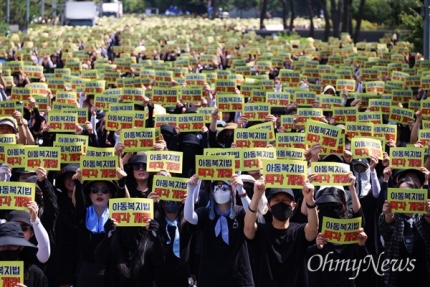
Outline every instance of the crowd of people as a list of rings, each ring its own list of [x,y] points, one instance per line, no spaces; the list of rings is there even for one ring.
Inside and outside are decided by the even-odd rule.
[[[187,102],[179,99],[176,105],[161,107],[146,96],[141,103],[134,103],[135,110],[147,110],[146,128],[155,127],[154,114],[162,111],[172,114],[197,113],[200,107],[213,107],[210,123],[206,123],[200,132],[192,132],[167,124],[160,126],[161,136],[152,149],[183,152],[182,174],[172,174],[165,170],[147,172],[148,157],[145,151],[125,152],[118,132],[106,128],[106,111],[96,108],[93,94],[77,91],[76,106],[89,110],[87,122],[76,126],[75,134],[88,136],[88,146],[114,149],[120,163],[117,170],[118,180],[83,180],[80,164],[63,163],[60,171],[48,171],[43,167],[32,169],[15,167],[2,162],[0,172],[2,181],[36,183],[35,200],[28,203],[28,210],[1,210],[1,217],[6,222],[0,225],[0,261],[24,261],[24,281],[14,286],[42,287],[153,286],[161,287],[212,286],[250,287],[255,286],[409,286],[430,284],[430,199],[427,193],[424,213],[408,214],[394,212],[387,197],[388,188],[429,190],[430,157],[426,157],[419,168],[393,169],[390,164],[389,149],[395,147],[428,147],[427,143],[417,139],[424,116],[418,108],[411,123],[394,123],[384,114],[383,123],[397,125],[397,139],[384,143],[383,157],[354,158],[350,146],[351,138],[345,137],[344,152],[325,154],[319,142],[308,146],[303,154],[310,168],[312,162],[343,163],[351,166],[347,186],[336,186],[313,183],[318,174],[308,173],[301,189],[286,186],[281,188],[267,187],[263,168],[235,173],[229,180],[203,180],[198,177],[195,158],[211,148],[226,149],[235,147],[233,130],[251,128],[255,124],[271,122],[275,133],[295,132],[302,133],[303,129],[296,129],[297,117],[290,131],[280,124],[281,116],[296,113],[301,106],[293,101],[285,106],[273,106],[268,116],[262,121],[249,120],[240,112],[222,112],[217,106],[217,89],[208,80],[202,87],[201,101]],[[173,63],[185,55],[194,59],[188,68],[189,73],[235,69],[233,62],[240,55],[251,68],[251,78],[272,80],[274,91],[281,91],[289,85],[279,80],[280,69],[300,70],[296,65],[304,55],[320,65],[330,66],[330,54],[317,53],[322,49],[308,41],[315,53],[309,56],[299,44],[281,46],[291,55],[281,65],[263,71],[256,68],[261,54],[240,54],[248,49],[243,42],[232,50],[220,47],[216,58],[210,63],[199,63],[200,53],[180,49],[155,51],[143,50],[131,55],[137,64],[157,61]],[[17,143],[27,145],[52,146],[58,133],[50,131],[48,116],[50,110],[40,111],[34,97],[28,97],[23,109],[0,119],[0,135],[16,135]],[[126,197],[153,199],[155,215],[142,227],[121,227],[109,214],[109,199]],[[35,46],[31,58],[34,65],[43,66],[43,76],[36,79],[28,77],[23,70],[12,74],[14,82],[10,86],[0,77],[0,103],[14,101],[11,96],[13,87],[25,87],[34,82],[47,82],[47,75],[67,66],[66,49],[51,55],[38,54]],[[330,242],[322,232],[323,217],[339,219],[362,218],[362,228],[356,231],[356,244],[337,244]],[[113,64],[121,55],[115,50],[131,32],[127,25],[123,30],[111,34],[103,44],[88,50],[88,59],[82,63],[82,69],[94,69],[102,58]],[[153,188],[154,175],[187,178],[188,194],[180,201],[161,200]],[[364,102],[348,96],[348,91],[338,90],[335,86],[322,84],[319,93],[342,98],[342,107],[356,106],[362,114],[370,112]],[[353,61],[346,61],[352,70],[357,93],[365,92],[362,66]],[[320,78],[302,77],[295,88],[305,89],[321,83]],[[336,122],[332,112],[326,110],[320,121],[346,130],[344,123]],[[20,48],[26,43],[20,43],[7,54],[7,61],[21,61]],[[408,69],[421,69],[409,51],[401,62]],[[411,100],[425,100],[427,91],[415,86],[406,88],[414,91]],[[140,78],[139,72],[129,67],[121,72],[121,78]],[[142,84],[140,88],[147,91],[158,85],[154,79],[150,84]],[[185,83],[172,78],[171,86],[186,87]],[[350,44],[338,39],[338,51]],[[386,45],[387,52],[395,50],[397,42]],[[85,42],[80,42],[75,47],[86,51]],[[47,95],[54,104],[56,95],[50,91]],[[340,266],[346,262],[356,262],[355,267]],[[385,75],[378,80],[390,82],[390,75]],[[160,39],[160,45],[171,46],[166,39]],[[241,95],[241,83],[236,86],[236,94]],[[116,88],[117,84],[109,84],[105,89]],[[400,105],[408,108],[408,100]],[[272,141],[267,147],[277,147]],[[311,106],[318,108],[320,104],[316,102]],[[377,49],[368,51],[377,54]]]

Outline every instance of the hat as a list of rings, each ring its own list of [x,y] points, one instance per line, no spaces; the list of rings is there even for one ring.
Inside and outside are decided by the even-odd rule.
[[[213,180],[211,183],[211,189],[212,191],[217,182],[221,182],[220,181],[229,186],[231,186],[231,181],[221,180]]]
[[[64,182],[64,180],[67,174],[70,173],[76,173],[76,172],[79,167],[79,165],[77,164],[67,164],[61,171],[61,172],[56,178],[56,182]]]
[[[142,152],[140,153],[138,153],[131,156],[127,163],[127,164],[131,165],[137,163],[142,163],[146,164],[147,162],[147,157],[146,153]]]
[[[272,188],[267,191],[266,192],[266,196],[269,201],[270,201],[271,198],[277,194],[282,193],[289,195],[292,199],[293,200],[295,200],[294,194],[292,190],[293,189],[287,188]]]
[[[12,127],[14,131],[14,133],[18,133],[18,132],[17,128],[15,124],[11,119],[5,118],[0,120],[0,125],[4,125]]]
[[[226,123],[225,121],[221,120],[217,120],[217,127],[225,127]]]
[[[88,194],[90,193],[90,189],[93,184],[97,182],[103,182],[107,184],[109,189],[110,189],[111,193],[115,193],[117,189],[117,185],[115,185],[112,181],[108,180],[95,180],[91,181],[87,181],[86,183],[84,183],[83,189],[84,193]]]
[[[239,175],[239,177],[242,181],[244,183],[255,183],[255,181],[256,181],[254,177],[248,174],[243,174]]]
[[[354,159],[352,160],[352,164],[353,166],[357,165],[361,165],[360,164],[365,166],[368,167],[369,165],[369,161],[367,159],[363,158],[364,159]]]
[[[420,170],[414,169],[397,169],[393,170],[392,176],[394,183],[394,184],[398,185],[397,184],[402,177],[403,179],[406,175],[406,174],[411,172],[416,174],[421,184],[421,186],[424,184],[425,180],[425,176]]]
[[[24,235],[19,224],[15,222],[7,222],[0,225],[0,246],[4,246],[11,245],[27,247],[37,248],[36,246],[24,238]]]
[[[322,93],[323,94],[327,93],[327,91],[331,89],[336,93],[336,90],[334,86],[330,85],[326,85],[323,90]]]
[[[324,162],[331,162],[344,163],[344,161],[343,157],[342,157],[336,153],[331,153],[323,157],[321,161]]]
[[[24,210],[13,210],[15,211],[11,211],[8,216],[8,221],[11,222],[22,222],[31,226],[32,226],[30,219],[30,214],[28,211]]]
[[[182,141],[180,142],[181,144],[184,143],[192,144],[200,146],[200,142],[199,139],[196,134],[192,133],[189,133],[184,136]]]
[[[170,125],[166,124],[164,124],[160,126],[160,129],[161,133],[165,132],[170,133],[174,135],[176,134],[176,131],[174,127]]]
[[[347,197],[347,195],[343,187],[344,186],[322,186],[315,194],[315,201],[317,205],[323,204],[326,203],[344,203],[346,204],[348,202]]]

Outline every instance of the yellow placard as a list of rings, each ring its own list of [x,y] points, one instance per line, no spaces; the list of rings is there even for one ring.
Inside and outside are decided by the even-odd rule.
[[[285,107],[289,105],[290,103],[290,93],[286,92],[266,92],[266,102],[272,106],[278,106]],[[241,91],[242,93],[242,88]]]
[[[145,89],[141,88],[132,88],[124,87],[126,88],[122,88],[122,96],[123,102],[139,103],[143,103],[145,94]]]
[[[17,87],[13,86],[11,91],[11,95],[10,99],[17,101],[27,102],[29,98],[31,95],[31,89],[27,87]]]
[[[387,195],[387,199],[390,203],[391,209],[393,213],[411,213],[415,214],[417,213],[426,214],[426,210],[425,208],[428,197],[428,191],[425,189],[415,189],[393,188],[388,188]]]
[[[270,114],[270,106],[269,104],[261,103],[246,103],[244,106],[243,112],[243,116],[245,116],[248,120],[255,121],[264,121],[266,117]]]
[[[317,175],[313,182],[318,186],[349,186],[349,181],[350,165],[341,163],[329,162],[311,162],[311,173]]]
[[[373,136],[376,138],[385,138],[386,141],[393,140],[395,141],[397,138],[397,127],[396,125],[382,124],[375,124],[373,127]]]
[[[76,104],[77,100],[76,93],[74,92],[62,91],[58,91],[56,94],[56,96],[55,101],[59,103],[70,104]]]
[[[184,114],[180,114],[176,115],[176,125],[181,131],[186,132],[201,132],[202,128],[204,127],[205,121],[205,116],[201,114],[195,113],[186,113]]]
[[[383,122],[383,116],[382,111],[378,111],[377,113],[376,111],[371,113],[366,112],[360,113],[358,115],[358,121],[361,122],[369,122],[375,124],[382,124]]]
[[[358,236],[362,223],[362,218],[360,217],[348,219],[337,219],[324,216],[322,219],[322,228],[321,232],[328,242],[338,244],[356,244],[358,241]]]
[[[36,192],[36,184],[27,182],[13,182],[7,181],[5,182],[0,182],[0,209],[5,210],[28,210],[27,203],[34,200]]]
[[[304,149],[298,148],[276,147],[276,155],[277,159],[281,159],[300,160],[304,160],[305,158]]]
[[[133,128],[134,118],[134,114],[130,112],[125,113],[123,112],[107,112],[105,118],[106,116],[105,122],[106,120],[106,130],[115,131],[116,131],[120,129],[129,129]]]
[[[381,141],[376,139],[373,139],[365,137],[355,137],[351,139],[351,152],[353,156],[354,159],[358,159],[369,158],[370,156],[374,156],[381,160],[383,159],[382,154],[383,154]]]
[[[234,158],[234,167],[236,172],[240,171],[241,170],[242,158],[242,148],[227,148],[229,149],[221,148],[206,148],[204,149],[204,153],[205,155],[214,156],[223,156],[221,157],[228,156],[233,156]]]
[[[217,95],[217,105],[218,109],[222,112],[241,112],[243,111],[244,101],[244,97],[240,95],[234,94],[219,94],[221,95]]]
[[[153,199],[141,198],[114,198],[109,200],[109,209],[110,217],[117,222],[117,227],[129,227],[133,226],[138,227],[146,226],[148,221],[154,218],[154,203]]]
[[[7,100],[5,101],[0,101],[0,117],[7,116],[12,116],[13,113],[17,110],[22,110],[22,105],[17,104],[15,100]]]
[[[319,143],[322,147],[330,150],[333,149],[337,149],[342,131],[341,127],[338,127],[320,122],[319,121],[307,120],[305,126],[305,131],[306,135],[305,144],[311,145],[315,143]]]
[[[275,135],[276,145],[277,148],[283,147],[290,148],[294,148],[307,149],[307,145],[305,142],[306,137],[304,133],[288,132],[290,133],[278,133]]]
[[[254,129],[237,128],[233,130],[234,138],[233,143],[238,147],[246,148],[265,147],[270,143],[270,131],[266,130]]]
[[[80,163],[80,158],[84,153],[84,143],[82,142],[65,143],[58,143],[56,142],[52,145],[55,147],[59,147],[60,149],[61,163]]]
[[[266,187],[271,188],[302,188],[305,180],[307,177],[307,164],[305,161],[293,160],[263,160],[263,176],[265,177]]]
[[[200,179],[205,180],[231,180],[235,169],[234,164],[234,160],[233,156],[225,156],[221,157],[217,156],[212,156],[202,155],[204,156],[197,155],[195,161],[196,159],[196,172]]]
[[[262,160],[266,159],[270,159],[272,160],[277,159],[276,153],[276,149],[274,148],[254,148],[250,149],[248,148],[244,148],[240,150],[241,154],[241,171],[259,170],[262,166]]]
[[[9,166],[14,168],[17,167],[25,167],[25,149],[26,145],[18,144],[6,144],[8,145],[3,145],[4,149],[4,157],[5,157],[3,162],[8,164]]]
[[[153,178],[152,191],[156,193],[156,194],[160,196],[159,200],[174,201],[182,201],[186,197],[188,188],[187,187],[187,178],[173,177],[168,177],[159,175],[155,175]]]
[[[351,139],[355,137],[361,137],[359,136],[368,137],[372,137],[373,135],[374,124],[373,123],[355,122],[346,122],[345,125],[345,132],[349,139]]]
[[[347,79],[338,79],[336,82],[336,89],[337,91],[341,91],[345,89],[345,90],[350,92],[354,92],[356,88],[356,82],[355,80]]]
[[[84,88],[85,94],[94,94],[103,93],[103,92],[105,89],[106,81],[104,80],[92,80],[84,83]]]
[[[157,172],[163,170],[168,171],[172,173],[182,173],[183,152],[165,151],[147,151],[147,172]]]
[[[398,168],[399,169],[419,169],[424,166],[424,162],[425,150],[424,148],[408,147],[390,147],[390,166],[394,169]]]
[[[409,122],[414,120],[414,116],[415,114],[413,110],[405,108],[396,107],[392,107],[390,108],[389,121],[398,122],[396,123],[408,124]]]
[[[139,151],[150,150],[154,147],[156,139],[156,128],[137,128],[133,129],[127,129],[121,130],[120,136],[120,140],[124,145],[124,152],[134,152]]]
[[[340,109],[333,109],[333,116],[337,123],[355,122],[357,121],[358,113],[358,109],[355,105],[354,107],[344,107]]]
[[[154,104],[159,104],[165,106],[176,106],[178,100],[180,96],[180,89],[176,87],[171,88],[167,87],[154,87],[152,90],[152,94],[151,99]]]
[[[10,144],[16,144],[16,135],[14,134],[0,134],[0,143],[1,145]],[[0,161],[0,162],[4,162],[2,161]]]
[[[2,286],[15,286],[19,283],[23,284],[24,282],[24,272],[25,274],[24,266],[24,262],[22,261],[0,261],[0,282],[2,282]]]
[[[84,147],[84,151],[86,151],[88,144],[88,136],[84,135],[64,134],[57,134],[56,137],[54,144],[56,143],[63,144],[72,144],[78,142],[82,142]]]
[[[115,94],[106,94],[102,93],[104,94],[95,94],[94,99],[94,105],[99,109],[108,110],[110,105],[113,104],[117,104],[119,101],[119,96]]]
[[[181,94],[181,99],[185,102],[192,103],[199,102],[202,100],[203,90],[203,86],[187,86],[183,88]]]
[[[118,178],[117,174],[118,162],[118,157],[116,156],[103,157],[81,156],[80,159],[80,167],[82,175],[82,179],[91,181],[96,180],[117,180]]]
[[[115,150],[112,146],[112,148],[103,148],[91,146],[88,146],[85,153],[85,156],[92,157],[111,157],[115,156]]]
[[[55,111],[56,112],[49,112],[48,116],[48,120],[49,128],[51,132],[74,132],[78,123],[78,118],[77,113],[72,113],[64,114],[63,112],[59,112]]]
[[[31,170],[35,170],[40,167],[42,167],[47,170],[60,170],[61,166],[61,152],[59,147],[36,147],[25,147],[25,166]]]
[[[298,119],[297,117],[297,122],[300,126],[300,124],[306,125],[304,124],[309,120],[319,121],[320,119],[324,117],[323,110],[324,109],[316,108],[299,108],[297,109],[297,113]]]

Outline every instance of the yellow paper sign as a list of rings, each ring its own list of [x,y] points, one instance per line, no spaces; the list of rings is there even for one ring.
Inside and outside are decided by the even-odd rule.
[[[16,144],[16,135],[14,134],[0,134],[0,143],[1,145],[10,144]],[[2,162],[1,160],[0,162]]]
[[[393,188],[388,188],[387,195],[387,199],[390,203],[391,208],[394,213],[419,213],[424,214],[427,212],[425,208],[428,197],[426,189],[415,189]]]
[[[64,144],[55,142],[53,146],[55,147],[59,147],[60,149],[61,163],[80,163],[80,158],[84,153],[84,143],[82,142],[77,142]]]
[[[7,286],[11,286],[9,287],[15,286],[19,283],[23,284],[24,282],[24,272],[25,274],[24,266],[24,262],[22,261],[0,261],[0,282],[2,282],[2,286],[6,287]]]
[[[229,149],[221,148],[206,148],[204,149],[204,153],[205,155],[214,156],[223,156],[221,157],[228,156],[233,156],[234,160],[234,167],[236,172],[241,170],[242,158],[242,148],[227,148]]]
[[[50,131],[55,132],[74,132],[78,123],[78,118],[76,113],[65,114],[61,112],[49,112],[48,117],[48,122]]]
[[[414,116],[415,114],[413,110],[405,108],[396,107],[392,107],[390,108],[389,121],[393,121],[398,123],[407,124],[411,121],[415,120],[414,119]]]
[[[290,133],[278,133],[275,135],[276,141],[276,147],[278,148],[283,147],[290,148],[294,148],[307,149],[307,145],[305,142],[306,137],[304,133],[288,132]]]
[[[347,164],[331,162],[311,162],[311,170],[312,174],[317,174],[317,176],[314,180],[315,185],[322,186],[349,186],[349,178],[350,166]]]
[[[28,210],[27,203],[34,201],[36,190],[36,183],[18,182],[11,182],[7,181],[5,182],[0,182],[0,209],[13,210]]]
[[[31,170],[35,170],[40,167],[42,167],[47,170],[60,170],[61,164],[61,152],[59,147],[27,147],[25,150],[25,166]]]
[[[323,216],[322,221],[322,228],[321,232],[327,240],[329,242],[337,244],[356,244],[358,241],[358,237],[359,231],[361,227],[362,221],[362,217],[347,219],[337,219]]]
[[[133,128],[134,117],[134,114],[129,112],[127,114],[123,112],[109,112],[107,113],[106,114],[106,130],[115,131],[119,130],[120,129],[129,129]]]
[[[358,159],[369,158],[370,156],[374,156],[382,160],[382,153],[383,155],[382,149],[382,145],[380,140],[368,138],[366,137],[355,137],[351,139],[351,152],[353,156],[354,159]]]
[[[133,129],[129,129],[121,130],[120,139],[124,146],[124,152],[133,152],[138,151],[149,150],[153,149],[155,144],[156,134],[157,129],[153,128],[137,128]]]
[[[114,219],[118,223],[117,227],[129,227],[133,226],[137,227],[146,226],[148,220],[153,219],[154,215],[154,202],[152,199],[142,198],[115,198],[109,200],[109,209],[110,217]]]
[[[265,130],[253,129],[238,128],[234,129],[234,140],[233,142],[235,143],[236,147],[249,148],[261,147],[265,147],[269,144],[270,140],[270,131]]]
[[[153,179],[153,192],[160,196],[159,200],[174,201],[182,201],[186,197],[188,188],[187,187],[187,178],[174,177],[170,177],[155,175]]]
[[[373,123],[355,122],[346,122],[345,125],[345,132],[349,139],[351,139],[355,137],[361,137],[359,136],[368,137],[372,137],[373,135],[374,124]]]
[[[80,167],[82,174],[82,180],[117,180],[118,157],[116,156],[104,157],[104,158],[88,156],[80,156]]]
[[[265,178],[266,187],[273,188],[302,188],[305,180],[307,177],[307,164],[305,161],[293,160],[263,160],[263,174]]]
[[[306,139],[305,142],[306,144],[311,145],[315,143],[320,143],[323,148],[332,149],[337,149],[342,131],[342,129],[338,127],[330,125],[320,122],[311,120],[307,120],[305,126]]]
[[[373,127],[373,136],[376,138],[385,138],[386,141],[393,140],[395,141],[397,138],[397,127],[396,125],[380,124],[375,124]]]
[[[241,149],[241,157],[242,161],[241,166],[241,171],[259,170],[262,166],[262,160],[266,159],[270,159],[272,160],[277,159],[276,154],[276,149],[274,148],[254,148],[250,149],[245,148]]]
[[[225,156],[221,157],[217,156],[209,156],[205,155],[203,156],[197,155],[195,161],[196,159],[196,172],[200,179],[205,180],[231,180],[234,173],[234,160],[233,156]]]
[[[234,94],[220,94],[222,95],[217,95],[217,103],[218,109],[222,112],[240,112],[243,110],[244,102],[244,97],[240,95]]]
[[[183,152],[163,151],[147,151],[147,172],[157,172],[163,170],[168,171],[172,173],[182,173]]]
[[[281,159],[300,160],[305,160],[304,149],[298,148],[291,148],[281,147],[277,147],[276,150],[276,155],[277,159]]]
[[[394,169],[420,169],[424,164],[425,148],[405,147],[390,147],[390,166]]]

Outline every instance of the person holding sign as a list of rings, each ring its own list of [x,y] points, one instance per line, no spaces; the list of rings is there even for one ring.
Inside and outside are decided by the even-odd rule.
[[[378,224],[380,233],[384,239],[385,255],[385,259],[389,262],[386,273],[384,271],[384,283],[388,286],[414,286],[418,285],[427,286],[430,284],[430,253],[428,252],[430,248],[430,199],[426,198],[423,213],[398,213],[393,210],[393,200],[387,200],[384,202]],[[397,187],[403,191],[410,189],[418,189],[422,188],[409,178],[403,178],[398,183]],[[394,266],[403,266],[403,270]]]
[[[327,272],[327,267],[322,268],[322,262],[317,258],[326,258],[333,261],[340,260],[347,262],[351,260],[364,258],[368,253],[365,244],[367,236],[360,224],[362,216],[361,205],[355,190],[355,176],[350,172],[349,179],[349,188],[352,205],[352,210],[348,210],[348,195],[345,191],[342,186],[325,186],[320,188],[315,195],[315,200],[318,207],[318,212],[320,220],[319,233],[313,245],[309,247],[307,253],[309,274],[308,272],[310,286],[356,286],[356,279],[359,274],[359,271],[352,272],[352,268],[334,268]],[[334,228],[326,228],[323,223],[327,224],[329,220],[342,222],[349,227],[341,230]],[[359,244],[346,244],[355,242]],[[356,219],[356,221],[347,221]],[[324,233],[323,229],[327,230]]]
[[[104,180],[88,181],[83,186],[83,181],[80,169],[77,169],[73,179],[75,182],[75,189],[73,199],[75,205],[78,227],[78,241],[80,245],[79,252],[80,253],[79,268],[77,271],[77,285],[83,287],[87,286],[90,287],[104,286],[104,274],[105,266],[101,266],[96,263],[94,256],[94,250],[104,237],[105,229],[104,225],[109,218],[108,201],[117,190],[117,186],[113,182]]]
[[[48,281],[43,271],[30,260],[34,258],[37,247],[24,238],[23,232],[19,224],[15,222],[7,222],[0,225],[0,261],[17,261],[15,262],[23,261],[23,270],[19,269],[17,276],[20,277],[2,277],[2,286],[36,287],[48,287]]]
[[[315,202],[313,197],[314,187],[308,180],[305,181],[302,191],[305,204],[307,208],[307,218],[308,222],[302,224],[291,222],[290,219],[296,206],[294,194],[291,189],[285,188],[271,188],[266,194],[269,210],[272,215],[272,221],[269,223],[257,223],[256,218],[258,204],[266,189],[264,176],[255,182],[254,189],[254,194],[246,212],[244,231],[245,236],[255,244],[256,256],[256,266],[257,274],[254,274],[256,279],[256,286],[307,286],[305,263],[304,259],[308,245],[314,240],[317,235],[318,229],[318,216],[315,207]]]
[[[188,194],[185,201],[184,214],[185,219],[191,224],[196,226],[194,229],[201,231],[201,257],[197,280],[197,285],[201,287],[219,286],[252,287],[254,284],[249,257],[248,249],[245,236],[243,232],[245,211],[249,203],[249,199],[243,189],[238,187],[243,185],[242,181],[237,176],[234,176],[231,183],[227,181],[215,181],[211,183],[211,200],[208,207],[202,207],[194,210],[194,200],[200,189],[201,182],[197,175],[193,175],[188,182]],[[235,192],[237,188],[243,206],[234,205]]]

